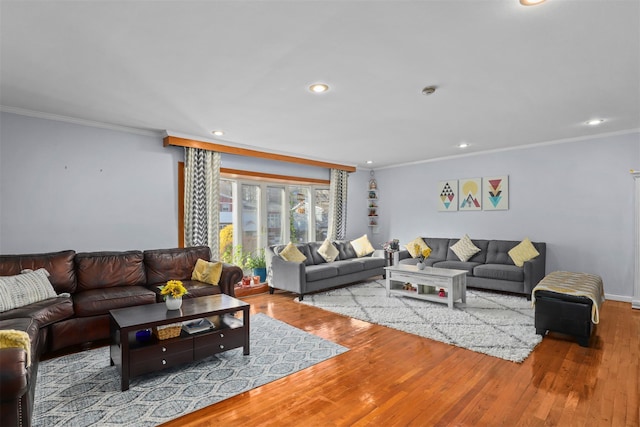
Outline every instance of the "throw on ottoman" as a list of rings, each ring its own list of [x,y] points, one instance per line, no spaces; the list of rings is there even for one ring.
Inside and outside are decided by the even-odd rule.
[[[536,333],[544,336],[549,331],[567,334],[575,337],[581,346],[588,347],[590,338],[594,325],[599,323],[599,310],[605,299],[602,280],[599,276],[590,274],[560,271],[551,273],[541,280],[532,292],[532,303],[535,307],[535,323]]]

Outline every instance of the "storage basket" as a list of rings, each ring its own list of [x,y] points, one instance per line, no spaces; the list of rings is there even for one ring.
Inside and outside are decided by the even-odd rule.
[[[175,324],[170,324],[158,326],[154,328],[154,332],[160,341],[161,340],[177,337],[181,334],[181,323],[173,323]]]

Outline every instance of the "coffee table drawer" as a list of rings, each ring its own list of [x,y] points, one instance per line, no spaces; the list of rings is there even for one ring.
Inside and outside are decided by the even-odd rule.
[[[158,357],[146,359],[136,359],[131,361],[130,372],[130,376],[136,376],[164,369],[170,367],[194,361],[193,360],[193,352],[191,348],[189,350],[173,353],[168,353],[163,356],[165,357]]]
[[[193,347],[191,340],[171,339],[164,341],[160,340],[157,344],[142,347],[131,350],[131,360],[141,360],[143,361],[147,359],[161,358],[171,353],[177,353],[185,351],[191,351]]]
[[[211,333],[194,337],[194,358],[198,359],[217,353],[226,351],[235,348],[240,347],[244,345],[244,328],[236,328],[232,329],[225,329]]]

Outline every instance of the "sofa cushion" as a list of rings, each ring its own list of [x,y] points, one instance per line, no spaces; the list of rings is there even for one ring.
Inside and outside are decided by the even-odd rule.
[[[473,274],[473,269],[481,263],[473,262],[468,262],[447,260],[445,261],[440,261],[433,264],[432,266],[438,268],[445,268],[450,269],[463,270],[467,271],[468,276]]]
[[[473,276],[491,279],[514,281],[515,282],[524,282],[524,269],[515,265],[495,264],[482,264],[473,268]]]
[[[197,247],[163,249],[145,250],[143,254],[147,279],[147,283],[151,284],[156,283],[163,283],[169,280],[190,280],[198,258],[207,261],[211,261],[211,256],[209,246],[195,246]]]
[[[206,261],[202,259],[198,259],[192,273],[191,279],[197,281],[202,282],[208,284],[217,286],[219,282],[221,276],[223,264],[222,262],[212,262]]]
[[[481,251],[471,240],[466,233],[463,237],[449,248],[453,251],[460,261],[465,262],[472,258],[476,254]]]
[[[72,300],[70,296],[58,296],[54,298],[51,298],[8,311],[0,314],[0,320],[5,319],[27,317],[32,318],[41,329],[53,323],[72,317],[74,313]]]
[[[146,276],[143,261],[143,253],[134,249],[133,251],[111,252],[102,252],[80,253],[76,254],[77,290],[79,291],[126,286],[140,286],[146,284]]]
[[[521,267],[524,265],[524,262],[528,261],[540,255],[527,236],[521,243],[517,245],[508,252],[508,254],[515,264],[516,266]]]
[[[375,250],[371,244],[366,234],[365,234],[357,239],[351,241],[351,245],[352,245],[357,256],[357,257],[361,257],[366,256],[372,254]]]
[[[364,263],[354,262],[357,259],[352,259],[348,260],[344,260],[336,261],[330,265],[337,267],[338,275],[345,275],[360,272],[364,270]]]
[[[76,288],[76,280],[74,258],[76,253],[72,250],[63,251],[48,253],[16,255],[0,255],[0,276],[8,276],[20,274],[24,269],[36,270],[43,267],[50,273],[49,280],[57,293],[67,292],[72,294]]]
[[[48,272],[42,268],[35,271],[29,271],[22,274],[11,276],[0,276],[0,312],[4,312],[16,308],[22,307],[37,302],[56,297],[57,295],[48,278]]]
[[[344,260],[348,259],[357,258],[357,255],[353,247],[349,241],[340,240],[342,241],[335,241],[333,242],[339,252],[339,256],[335,260]]]
[[[350,262],[357,263],[361,264],[363,266],[363,270],[367,270],[379,268],[382,268],[386,266],[386,262],[385,258],[371,257],[360,257],[362,258],[357,258],[350,260]]]
[[[515,241],[499,240],[493,240],[489,242],[487,250],[486,263],[489,264],[497,264],[516,265],[508,254],[508,253],[512,248],[516,246],[519,242]]]
[[[322,258],[325,262],[331,262],[335,261],[339,254],[338,250],[329,239],[325,239],[324,241],[318,249],[317,252]],[[315,263],[319,265],[319,262]]]
[[[103,288],[77,292],[74,296],[74,311],[77,317],[84,317],[108,314],[109,310],[139,305],[154,303],[156,302],[156,293],[143,286],[118,286],[116,287]]]
[[[432,249],[425,242],[421,237],[417,237],[405,246],[412,258],[416,258],[420,254],[426,249]]]
[[[311,282],[322,280],[338,276],[338,270],[335,263],[327,264],[329,263],[323,263],[325,264],[307,266],[305,269],[306,281]]]
[[[307,260],[307,256],[301,252],[297,246],[290,242],[279,254],[285,261],[296,262],[300,263]]]

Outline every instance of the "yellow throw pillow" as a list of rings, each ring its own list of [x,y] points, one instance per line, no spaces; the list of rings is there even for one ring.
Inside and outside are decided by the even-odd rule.
[[[26,332],[17,330],[9,329],[0,330],[0,349],[5,348],[19,348],[24,349],[27,355],[26,360],[26,367],[29,367],[31,362],[31,342],[29,336]]]
[[[307,259],[305,255],[290,241],[287,245],[279,254],[285,261],[298,262],[300,263],[305,261]]]
[[[362,257],[370,254],[374,252],[375,250],[371,244],[366,234],[359,238],[350,242],[354,249],[358,257]]]
[[[412,258],[415,258],[426,249],[430,249],[428,246],[421,237],[417,237],[417,238],[407,244],[405,247],[409,252]],[[416,251],[415,245],[419,245],[419,251]]]
[[[511,258],[516,266],[523,268],[524,262],[528,261],[540,255],[531,242],[528,237],[520,243],[509,251],[508,250],[508,254]]]
[[[461,261],[466,262],[477,253],[482,251],[474,245],[469,236],[465,234],[463,238],[458,241],[457,243],[450,247],[450,248],[458,257]]]
[[[222,272],[223,262],[208,262],[202,259],[198,259],[192,274],[191,280],[195,280],[217,286],[219,282]]]
[[[333,262],[337,258],[339,254],[338,249],[328,240],[330,239],[326,239],[317,251],[327,263]]]

